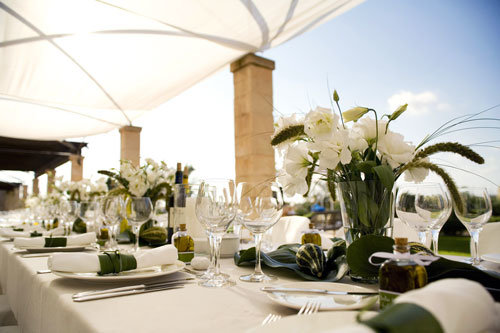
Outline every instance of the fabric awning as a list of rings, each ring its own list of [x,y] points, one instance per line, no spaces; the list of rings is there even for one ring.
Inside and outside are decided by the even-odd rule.
[[[27,1],[5,0],[0,3],[0,135],[19,138],[54,140],[98,134],[130,123],[144,112],[153,109],[233,61],[248,53],[264,50],[278,45],[319,25],[359,4],[364,0],[216,0],[178,0],[172,1],[138,0],[47,0]]]

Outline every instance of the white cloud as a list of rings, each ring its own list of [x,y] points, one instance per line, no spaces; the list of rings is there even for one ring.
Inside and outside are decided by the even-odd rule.
[[[408,91],[402,91],[395,94],[388,98],[388,102],[390,110],[393,111],[399,106],[408,103],[407,113],[415,115],[421,115],[436,110],[443,111],[448,109],[451,107],[445,103],[439,102],[436,94],[430,91],[425,91],[421,93],[415,93]]]

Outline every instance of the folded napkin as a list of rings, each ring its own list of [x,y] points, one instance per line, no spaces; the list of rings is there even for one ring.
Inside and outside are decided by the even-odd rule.
[[[495,306],[495,302],[491,296],[479,283],[464,279],[443,279],[430,284],[423,288],[408,292],[395,299],[394,304],[384,309],[381,313],[374,317],[358,324],[343,328],[338,331],[345,332],[440,332],[465,332],[469,333],[480,332],[500,332],[500,308]]]
[[[41,228],[32,228],[34,229],[24,228],[15,229],[9,228],[4,228],[0,229],[0,236],[7,238],[17,238],[22,237],[26,238],[44,236],[60,236],[64,235],[65,231],[63,227],[60,227],[49,231],[45,231]]]
[[[112,253],[97,254],[85,253],[57,253],[48,258],[48,268],[55,271],[78,273],[90,273],[92,272],[104,274],[134,269],[138,269],[161,265],[172,264],[176,262],[178,256],[177,249],[172,245],[166,245],[132,255]],[[106,267],[112,265],[115,267]]]
[[[75,246],[79,246],[88,245],[96,242],[96,236],[95,232],[92,232],[84,234],[64,237],[48,237],[26,238],[14,238],[14,245],[16,248],[37,247],[56,247]]]

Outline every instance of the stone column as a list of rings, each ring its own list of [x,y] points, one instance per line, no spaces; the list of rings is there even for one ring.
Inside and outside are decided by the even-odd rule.
[[[38,195],[39,193],[39,180],[36,176],[33,180],[32,185],[32,194],[34,195]]]
[[[120,128],[121,142],[121,154],[120,156],[121,160],[130,160],[134,166],[139,166],[140,162],[140,133],[142,129],[141,127],[129,126],[125,126]]]
[[[83,179],[83,161],[84,157],[80,155],[75,154],[71,154],[73,155],[70,155],[69,159],[71,162],[71,181],[79,181]]]
[[[23,185],[22,188],[23,188],[22,197],[23,200],[27,198],[28,196],[28,187],[27,185]]]
[[[273,107],[272,72],[275,67],[274,61],[257,56],[253,54],[249,54],[230,64],[230,68],[233,73],[234,87],[235,146],[236,170],[236,182],[244,181],[255,183],[274,178],[276,174],[274,150],[270,143],[270,138],[274,130]]]
[[[51,169],[46,171],[47,177],[47,193],[51,193],[53,189],[54,188],[52,188],[54,184],[55,176],[56,172],[55,169]]]

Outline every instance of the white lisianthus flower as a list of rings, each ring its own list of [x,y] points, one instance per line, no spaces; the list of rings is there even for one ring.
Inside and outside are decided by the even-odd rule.
[[[129,190],[131,194],[135,197],[142,197],[148,189],[148,186],[145,178],[143,178],[141,174],[137,174],[130,180],[129,185]]]
[[[358,121],[353,125],[352,130],[357,133],[370,144],[373,144],[377,136],[376,123],[375,119],[367,117],[364,117]],[[379,141],[385,136],[385,132],[387,124],[387,121],[378,120],[378,135]]]
[[[410,162],[413,158],[415,151],[415,146],[409,144],[404,141],[404,138],[401,134],[390,131],[380,139],[378,143],[378,149],[381,155],[383,161],[387,163],[394,169],[403,164]]]
[[[366,140],[361,136],[359,132],[353,131],[349,131],[349,147],[351,151],[358,151],[362,153],[368,148],[368,144]]]
[[[306,115],[304,123],[304,129],[305,133],[315,141],[320,140],[324,140],[330,138],[332,134],[337,128],[339,116],[333,113],[330,109],[318,107],[313,111],[311,111]]]
[[[288,174],[298,178],[305,178],[307,174],[309,167],[313,161],[312,157],[309,155],[309,151],[305,142],[300,142],[297,144],[289,147],[286,155],[284,161],[284,168]]]
[[[95,182],[96,183],[91,183],[91,192],[105,192],[108,190],[106,182],[106,178],[102,177]]]
[[[281,184],[285,194],[289,196],[293,196],[296,194],[305,195],[303,194],[307,193],[308,187],[305,178],[294,176],[284,173],[277,178]]]
[[[319,168],[322,170],[330,169],[332,170],[336,168],[339,162],[343,164],[347,164],[351,162],[352,157],[351,152],[349,149],[349,130],[340,129],[335,131],[328,140],[324,140],[308,144],[312,150],[320,152],[319,161]]]
[[[425,179],[429,174],[429,170],[425,168],[413,168],[406,170],[404,173],[404,177],[405,181],[419,183],[423,182]],[[430,159],[427,157],[423,159],[418,160],[424,162],[430,162]]]

